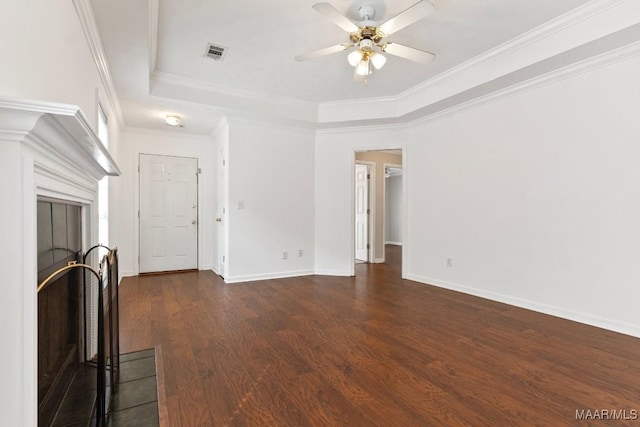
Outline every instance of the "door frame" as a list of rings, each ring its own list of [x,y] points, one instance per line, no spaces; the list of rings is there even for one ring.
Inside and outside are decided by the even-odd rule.
[[[401,248],[402,258],[401,278],[407,279],[407,259],[410,253],[410,246],[407,238],[408,234],[407,205],[408,172],[409,168],[408,161],[407,144],[403,144],[383,145],[364,145],[360,146],[353,144],[350,148],[350,172],[349,177],[350,199],[350,224],[349,224],[351,239],[349,239],[350,245],[349,251],[350,255],[350,276],[355,276],[355,187],[354,182],[356,158],[356,153],[366,151],[402,150],[402,156],[403,179],[402,186],[402,204],[401,208],[403,244]]]
[[[216,218],[220,218],[221,222],[217,224],[217,228],[216,232],[218,237],[218,253],[217,266],[213,271],[224,279],[228,274],[228,228],[227,224],[228,220],[228,183],[228,162],[225,147],[219,147],[217,152],[218,172],[217,205]]]
[[[140,155],[146,155],[163,156],[181,158],[191,158],[196,159],[198,175],[197,184],[197,197],[198,201],[197,214],[198,221],[197,226],[197,249],[196,262],[198,271],[204,264],[201,258],[203,252],[202,248],[203,240],[203,228],[200,222],[202,215],[202,203],[203,198],[202,194],[201,175],[201,160],[200,156],[194,153],[191,155],[179,155],[141,151],[136,150],[134,154],[135,158],[134,174],[135,178],[134,199],[134,236],[133,240],[134,258],[134,275],[140,275],[140,219],[139,215],[140,205]]]
[[[387,179],[386,181],[386,177],[383,181],[382,198],[383,196],[383,211],[386,215],[387,202],[386,195]],[[403,186],[404,188],[404,169],[402,165],[395,164],[383,162],[383,169],[388,167],[393,168],[402,169]],[[386,224],[383,224],[383,234],[382,238],[383,242],[383,257],[386,261],[386,240],[387,242],[386,235]],[[404,194],[402,194],[403,199],[402,203],[404,203]],[[403,217],[403,227],[405,220]],[[403,236],[402,236],[404,241],[404,234]],[[404,208],[401,206],[402,210]],[[404,212],[404,210],[401,211]]]

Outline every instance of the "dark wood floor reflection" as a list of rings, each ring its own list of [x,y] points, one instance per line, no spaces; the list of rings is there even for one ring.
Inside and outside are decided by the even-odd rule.
[[[613,425],[637,425],[638,420],[631,420],[640,408],[640,339],[634,338],[494,302],[400,279],[400,252],[398,247],[387,247],[389,264],[358,264],[356,278],[317,276],[226,285],[210,271],[127,278],[121,284],[121,335],[123,353],[158,346],[162,354],[164,403],[165,418],[171,426],[420,426],[586,425],[576,418],[576,411],[584,416],[604,409],[628,418]]]

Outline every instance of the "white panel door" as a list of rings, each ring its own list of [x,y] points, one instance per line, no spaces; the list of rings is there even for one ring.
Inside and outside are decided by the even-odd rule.
[[[369,254],[369,229],[368,225],[370,209],[369,208],[369,165],[357,164],[355,166],[355,256],[356,260],[369,261],[368,252]]]
[[[198,201],[197,192],[197,159],[177,157],[140,154],[140,182],[139,195],[140,209],[139,213],[140,237],[139,269],[141,273],[193,269],[197,268]]]

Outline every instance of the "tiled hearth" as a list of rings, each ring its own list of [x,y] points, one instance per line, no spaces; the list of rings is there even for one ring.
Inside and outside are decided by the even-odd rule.
[[[156,368],[156,356],[154,348],[120,355],[120,372],[117,390],[113,398],[113,405],[108,426],[113,427],[159,427],[158,402],[158,392]],[[86,393],[87,388],[95,388],[96,375],[95,369],[88,365],[84,365],[72,382],[54,422],[52,427],[84,427],[91,426],[92,395]]]

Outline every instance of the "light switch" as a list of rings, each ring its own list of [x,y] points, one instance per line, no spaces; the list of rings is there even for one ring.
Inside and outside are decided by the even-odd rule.
[[[237,203],[237,208],[240,209],[244,209],[244,204],[243,200],[238,200]]]

